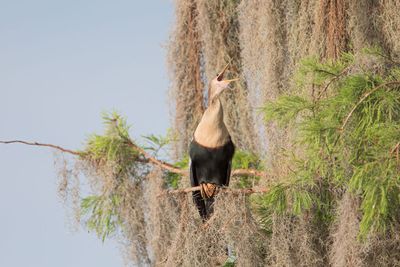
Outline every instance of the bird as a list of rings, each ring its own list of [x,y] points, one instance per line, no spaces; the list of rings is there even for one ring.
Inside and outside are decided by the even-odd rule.
[[[214,199],[220,188],[229,186],[232,162],[232,160],[235,150],[235,146],[228,131],[223,119],[223,107],[220,98],[221,95],[230,83],[239,79],[224,80],[224,75],[229,65],[229,63],[210,81],[208,92],[208,105],[202,116],[200,121],[194,132],[194,134],[189,146],[190,166],[190,181],[192,187],[200,186],[201,190],[192,192],[193,200],[204,223],[209,219],[213,212],[213,207]]]

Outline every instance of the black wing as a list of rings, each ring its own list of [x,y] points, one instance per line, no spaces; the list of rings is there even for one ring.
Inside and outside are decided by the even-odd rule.
[[[192,187],[194,186],[198,186],[199,184],[196,173],[196,169],[194,165],[194,163],[191,159],[190,164],[190,182]]]
[[[227,174],[225,183],[224,184],[225,186],[229,186],[231,173],[232,160],[230,160],[228,164],[227,170]]]
[[[202,198],[201,193],[200,191],[193,191],[192,194],[193,200],[198,210],[201,217],[202,217],[203,221],[205,221],[208,217],[205,200]],[[190,182],[192,187],[200,185],[197,179],[196,172],[195,164],[192,160],[190,163]]]

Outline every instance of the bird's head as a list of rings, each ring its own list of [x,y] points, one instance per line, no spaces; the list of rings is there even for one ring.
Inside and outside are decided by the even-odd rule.
[[[218,98],[220,95],[228,86],[232,81],[236,81],[240,79],[237,78],[228,80],[224,80],[224,75],[229,65],[228,63],[223,69],[222,71],[217,74],[215,78],[211,80],[210,84],[209,93],[209,100],[211,101],[214,99]]]

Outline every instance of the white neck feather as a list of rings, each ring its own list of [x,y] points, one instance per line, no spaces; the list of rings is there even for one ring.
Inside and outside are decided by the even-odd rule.
[[[223,118],[223,110],[221,102],[218,98],[214,98],[210,103],[209,107],[205,111],[199,124],[196,129],[194,134],[194,138],[196,142],[206,147],[218,147],[223,145],[227,143],[230,137],[227,129],[224,123]]]

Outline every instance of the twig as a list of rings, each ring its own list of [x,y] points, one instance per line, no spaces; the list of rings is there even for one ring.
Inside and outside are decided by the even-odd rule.
[[[322,96],[327,90],[332,83],[338,79],[344,74],[348,71],[348,68],[345,68],[344,70],[335,76],[331,79],[330,80],[321,91],[318,96],[317,99],[317,100],[321,99]]]
[[[261,171],[253,169],[235,169],[231,172],[231,176],[255,176],[266,177],[268,176],[266,172]]]
[[[398,152],[400,146],[400,142],[399,142],[392,148],[394,149],[392,149],[390,154],[393,154],[397,151]]]
[[[337,74],[323,69],[316,69],[317,72],[320,72],[334,76],[338,76],[341,74]]]
[[[161,193],[164,194],[171,194],[188,193],[198,191],[199,191],[201,190],[201,186],[195,186],[197,187],[192,187],[180,189],[167,190],[165,193]]]
[[[82,156],[83,154],[82,152],[70,150],[70,149],[63,148],[63,147],[51,144],[42,143],[34,142],[30,142],[19,140],[12,140],[8,141],[0,141],[1,144],[8,144],[19,143],[32,146],[37,146],[48,147],[59,150],[66,153],[72,154],[78,156]]]
[[[392,155],[392,154],[396,153],[396,160],[398,166],[400,162],[399,152],[400,148],[400,142],[398,142],[392,150],[390,154]]]
[[[391,62],[395,64],[400,65],[400,62],[399,62],[395,60],[391,57],[382,53],[378,52],[377,51],[377,55],[381,56],[381,57],[386,59]]]
[[[133,143],[132,141],[128,139],[127,142],[128,145],[132,148],[137,151],[145,157],[149,162],[162,168],[163,169],[168,171],[174,173],[182,175],[187,175],[187,170],[181,169],[176,167],[171,164],[155,158],[156,157],[153,157],[142,148]]]

